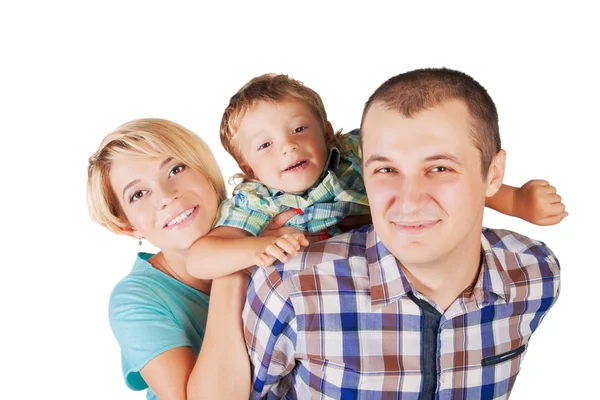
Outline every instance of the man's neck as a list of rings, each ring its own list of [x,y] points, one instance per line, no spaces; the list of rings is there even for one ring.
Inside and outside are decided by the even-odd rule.
[[[470,234],[461,244],[450,253],[444,255],[442,259],[438,259],[426,265],[402,265],[404,272],[414,288],[438,305],[441,309],[446,310],[478,277],[481,264],[481,249],[480,230]]]

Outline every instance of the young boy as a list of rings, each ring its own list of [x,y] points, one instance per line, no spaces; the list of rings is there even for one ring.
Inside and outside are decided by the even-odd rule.
[[[224,113],[221,124],[221,140],[224,147],[236,160],[243,174],[236,177],[244,179],[235,188],[232,197],[221,204],[213,229],[209,234],[200,239],[191,247],[186,265],[189,274],[202,279],[212,279],[256,265],[265,267],[277,260],[287,262],[287,256],[295,256],[300,247],[308,245],[308,240],[300,231],[321,235],[322,240],[342,232],[337,226],[346,217],[364,216],[368,218],[370,212],[361,170],[361,155],[358,129],[345,134],[335,133],[328,120],[322,100],[316,92],[286,75],[265,74],[251,80],[234,95]],[[536,224],[545,225],[557,223],[567,215],[556,190],[545,181],[530,181],[520,189],[504,185],[497,194],[486,202],[487,206],[505,214],[515,216]],[[275,216],[293,208],[296,214],[285,224],[293,229],[282,230],[279,238],[259,236]]]

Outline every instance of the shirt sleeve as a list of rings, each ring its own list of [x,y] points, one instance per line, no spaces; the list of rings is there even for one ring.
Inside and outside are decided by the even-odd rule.
[[[253,370],[253,381],[251,399],[260,399],[269,392],[282,399],[291,387],[291,372],[295,366],[296,326],[295,312],[280,274],[275,267],[264,269],[256,269],[248,289],[246,302],[243,313],[244,327],[244,334]]]
[[[125,281],[117,285],[111,294],[109,305],[109,319],[112,331],[119,344],[121,349],[123,373],[127,386],[134,390],[141,390],[149,387],[139,372],[148,362],[165,351],[178,347],[194,347],[182,327],[174,319],[170,311],[150,289],[142,283]]]
[[[238,192],[231,198],[227,199],[221,203],[213,227],[228,226],[238,228],[246,231],[257,237],[273,218],[271,214],[258,208],[259,204],[252,204],[243,192]]]

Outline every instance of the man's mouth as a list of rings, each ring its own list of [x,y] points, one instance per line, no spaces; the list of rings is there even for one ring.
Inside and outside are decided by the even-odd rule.
[[[283,172],[292,171],[297,169],[301,167],[307,163],[306,159],[302,161],[300,161],[291,165],[287,168],[283,170]]]

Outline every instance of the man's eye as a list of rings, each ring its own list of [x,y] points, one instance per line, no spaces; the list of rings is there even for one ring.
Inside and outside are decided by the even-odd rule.
[[[180,173],[184,170],[185,170],[186,166],[184,165],[178,165],[174,167],[170,170],[170,172],[169,176],[171,176],[176,175]]]
[[[130,198],[130,202],[132,202],[136,201],[140,199],[144,196],[146,191],[140,190],[133,193]]]
[[[271,146],[271,143],[270,142],[266,142],[259,146],[258,150],[262,150],[267,148]]]
[[[381,173],[385,174],[389,173],[394,172],[394,169],[389,167],[383,167],[385,168],[380,168],[376,170],[375,169],[375,173]]]
[[[305,126],[301,126],[296,128],[293,130],[293,133],[299,133],[303,131],[308,128]]]
[[[449,169],[445,167],[441,166],[438,166],[431,169],[432,172],[444,172],[449,171]]]

